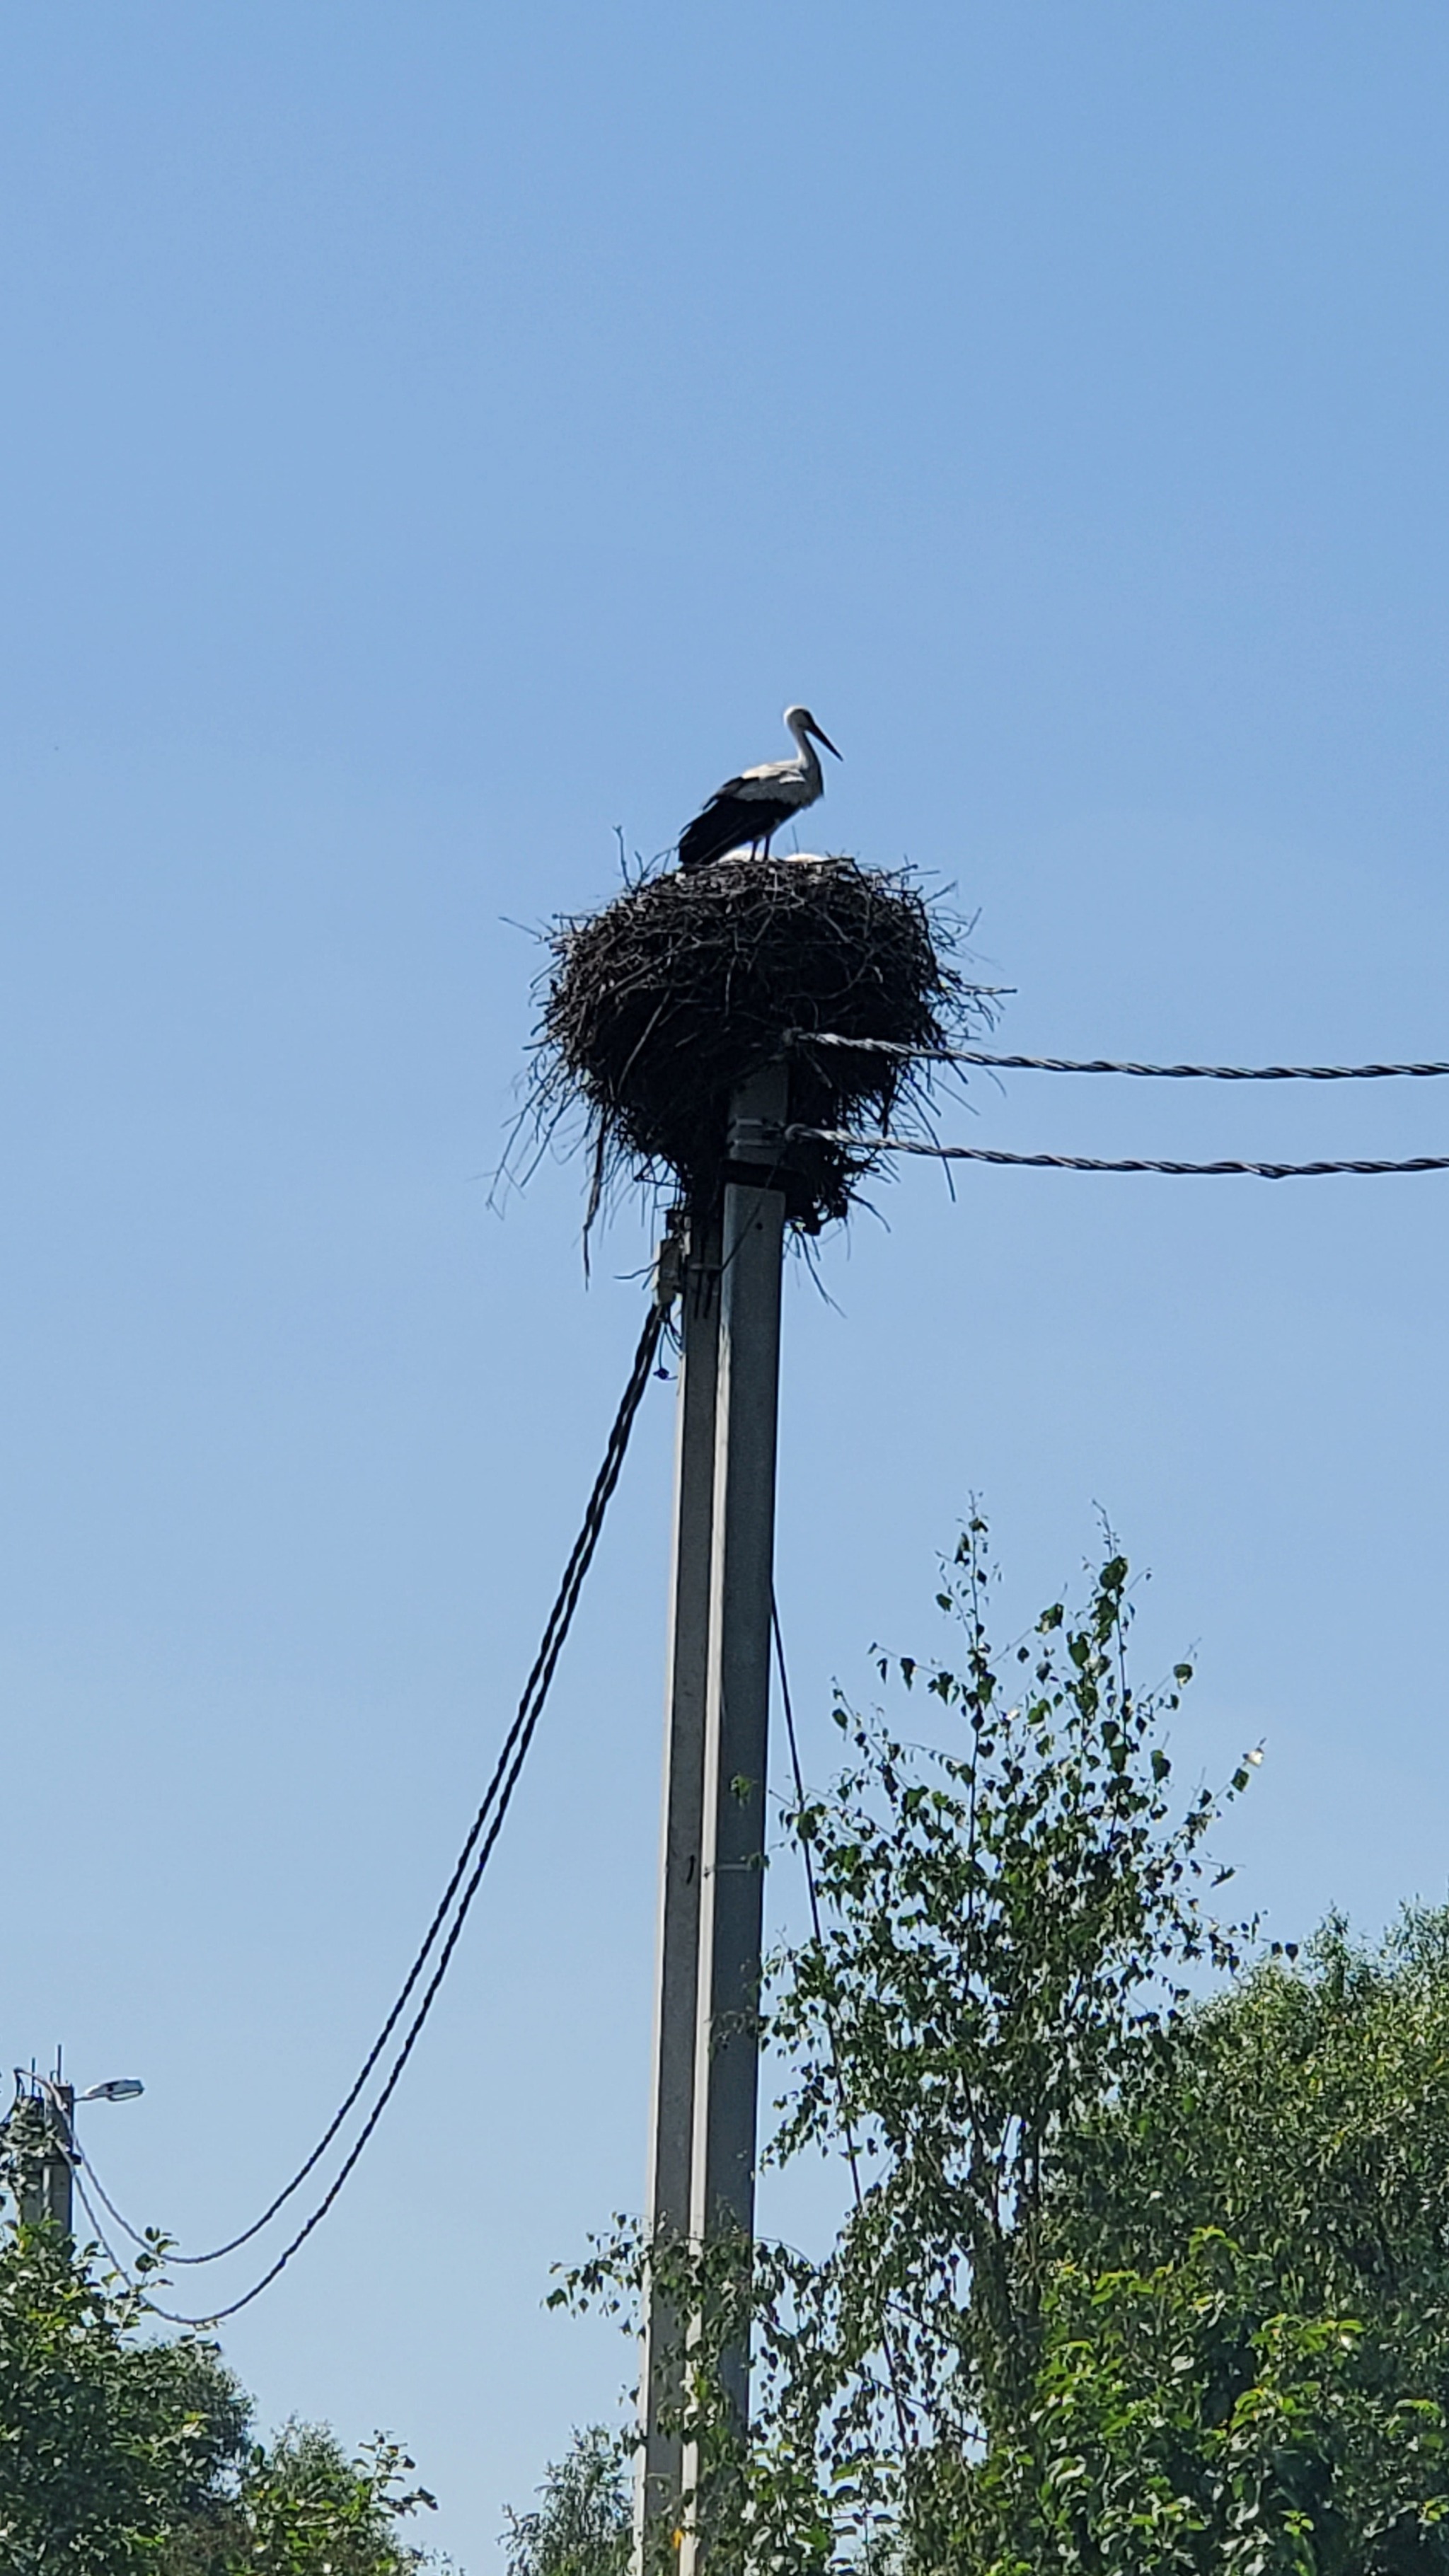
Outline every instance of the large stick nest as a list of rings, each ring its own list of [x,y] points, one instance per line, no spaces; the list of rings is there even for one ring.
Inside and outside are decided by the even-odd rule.
[[[925,1056],[989,1017],[989,1003],[952,964],[952,940],[911,878],[836,858],[721,861],[696,871],[647,876],[598,913],[559,921],[551,935],[534,1104],[546,1132],[574,1101],[586,1107],[594,1167],[593,1209],[611,1178],[674,1184],[693,1204],[712,1205],[726,1177],[726,1121],[730,1096],[748,1075],[783,1058],[790,1071],[789,1124],[841,1132],[847,1142],[794,1139],[783,1152],[780,1177],[793,1223],[807,1233],[845,1214],[859,1184],[880,1160],[869,1140],[906,1113],[919,1132],[930,1069],[903,1057],[809,1045],[811,1033],[889,1040]]]

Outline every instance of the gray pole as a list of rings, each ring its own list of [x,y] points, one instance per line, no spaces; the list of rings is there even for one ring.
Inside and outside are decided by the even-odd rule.
[[[665,1740],[655,2053],[646,2221],[650,2243],[683,2241],[690,2225],[705,1733],[719,1333],[720,1223],[693,1210],[665,1253],[679,1259],[681,1354],[677,1397],[674,1541]],[[672,2532],[681,2510],[682,2454],[678,2432],[660,2418],[678,2414],[683,2395],[682,2348],[685,2323],[655,2291],[645,2317],[640,2394],[641,2442],[635,2492],[636,2564],[643,2565],[647,2528],[666,2517]]]
[[[74,2180],[71,2147],[74,2131],[74,2087],[62,2079],[58,2050],[56,2073],[47,2089],[46,2110],[49,2150],[43,2173],[43,2215],[58,2225],[67,2238],[73,2236],[73,2202]]]
[[[752,2238],[758,2080],[758,2015],[762,1932],[782,1257],[786,1200],[779,1174],[789,1081],[785,1067],[769,1067],[740,1087],[730,1110],[730,1178],[724,1191],[709,1668],[705,1747],[703,1872],[695,2078],[691,2232],[697,2241],[732,2234]],[[748,2345],[726,2357],[725,2384],[742,2425],[748,2417]]]
[[[23,2225],[35,2226],[47,2221],[57,2224],[68,2238],[73,2234],[73,2169],[71,2148],[74,2132],[74,2088],[62,2078],[59,2050],[54,2078],[29,2077],[31,2091],[20,2095],[4,2123],[17,2170],[15,2185],[18,2213]]]
[[[47,2176],[45,2155],[48,2138],[48,2108],[32,2093],[20,2095],[6,2120],[7,2142],[15,2159],[15,2189],[19,2218],[24,2227],[38,2226],[47,2214]]]

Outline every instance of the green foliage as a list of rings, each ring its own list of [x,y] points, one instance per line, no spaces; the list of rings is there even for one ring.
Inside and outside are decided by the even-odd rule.
[[[206,2516],[244,2437],[247,2409],[212,2348],[191,2339],[167,2344],[138,2341],[139,2294],[97,2279],[52,2228],[18,2229],[0,2247],[0,2561],[9,2576],[130,2576],[130,2571],[156,2567],[160,2537]]]
[[[1178,1703],[1135,1699],[1125,1667],[1126,1565],[1114,1553],[1075,1624],[1054,1604],[1014,1658],[1025,1686],[1013,1705],[985,1633],[981,1529],[972,1525],[940,1602],[966,1629],[964,1670],[900,1663],[900,1681],[934,1696],[965,1738],[926,1750],[841,1712],[854,1759],[834,1794],[794,1818],[824,1900],[823,1936],[777,1960],[773,2035],[790,2071],[774,2153],[843,2148],[860,2176],[856,2202],[823,2264],[767,2248],[712,2250],[734,2281],[734,2307],[699,2266],[677,2285],[705,2326],[685,2405],[705,2435],[698,2512],[731,2557],[751,2550],[783,2572],[852,2564],[871,2546],[926,2576],[1449,2576],[1449,1917],[1414,1913],[1380,1952],[1357,1950],[1334,1922],[1300,1961],[1278,1950],[1251,1966],[1202,1908],[1207,1795],[1174,1813],[1162,1720]],[[760,2409],[748,2443],[732,2432],[714,2361],[753,2309]],[[1232,1981],[1209,2002],[1192,2000],[1205,1968]]]
[[[791,2069],[775,2157],[852,2142],[874,2179],[840,2246],[852,2301],[869,2281],[881,2356],[910,2416],[938,2439],[1019,2403],[1033,2367],[1043,2197],[1051,2156],[1069,2124],[1153,2062],[1186,2003],[1190,1972],[1236,1964],[1234,1940],[1203,1911],[1201,1845],[1217,1810],[1205,1790],[1174,1816],[1160,1725],[1179,1700],[1135,1696],[1126,1671],[1127,1561],[1111,1555],[1079,1620],[1054,1603],[1006,1660],[994,1655],[987,1632],[983,1524],[972,1521],[938,1603],[964,1630],[963,1668],[898,1659],[900,1683],[933,1699],[952,1721],[944,1745],[925,1749],[837,1708],[854,1759],[829,1801],[808,1805],[792,1824],[813,1858],[824,1934],[776,1961],[772,2036]],[[910,2320],[909,2332],[887,2331],[892,2309]]]
[[[164,2341],[145,2336],[145,2285],[159,2258],[143,2255],[136,2288],[100,2273],[51,2226],[13,2228],[0,2235],[0,2568],[8,2576],[247,2576],[402,2576],[425,2561],[398,2537],[398,2520],[432,2499],[404,2482],[412,2462],[382,2438],[350,2461],[329,2433],[290,2426],[270,2448],[251,2441],[249,2404],[212,2345],[193,2336]]]
[[[930,1746],[840,1709],[850,1763],[829,1797],[805,1802],[790,1828],[811,1859],[821,1900],[821,1933],[774,1961],[769,2031],[785,2076],[773,2156],[840,2155],[849,2185],[847,2215],[823,2261],[771,2243],[645,2244],[623,2229],[559,2293],[628,2309],[651,2286],[690,2328],[670,2359],[677,2428],[699,2448],[694,2491],[681,2502],[718,2567],[803,2576],[878,2568],[896,2576],[1449,2576],[1449,1913],[1410,1912],[1383,1946],[1363,1948],[1334,1920],[1305,1948],[1256,1954],[1204,1911],[1209,1796],[1174,1808],[1162,1721],[1179,1703],[1136,1698],[1126,1677],[1127,1567],[1113,1552],[1075,1622],[1056,1604],[1004,1658],[987,1642],[981,1525],[971,1525],[939,1602],[964,1627],[965,1651],[946,1666],[898,1661],[894,1676],[940,1717]],[[753,2339],[753,2418],[746,2437],[728,2406],[729,2356]],[[662,2520],[653,2537],[663,2567],[674,2537]]]
[[[619,2444],[600,2427],[577,2432],[563,2461],[549,2465],[537,2508],[521,2516],[509,2510],[505,2540],[508,2576],[621,2576],[629,2561],[631,2517]]]
[[[414,2462],[395,2444],[379,2437],[352,2460],[326,2428],[294,2424],[286,2427],[272,2446],[250,2445],[240,2459],[234,2486],[217,2511],[182,2533],[162,2562],[168,2576],[231,2576],[244,2568],[250,2576],[400,2576],[425,2564],[423,2553],[400,2542],[397,2521],[435,2500],[424,2490],[405,2484]]]
[[[1341,1920],[1331,1920],[1299,1957],[1278,1951],[1194,2016],[1165,2070],[1152,2069],[1078,2126],[1064,2155],[1053,2215],[1054,2243],[1077,2258],[1090,2246],[1108,2263],[1171,2260],[1191,2229],[1219,2225],[1252,2256],[1271,2259],[1285,2302],[1327,2312],[1339,2307],[1381,2317],[1397,2342],[1412,2335],[1428,2290],[1437,2303],[1449,2290],[1449,1915],[1415,1908],[1376,1949],[1353,1944]]]
[[[1271,2263],[1252,2259],[1217,2230],[1191,2234],[1174,2260],[1150,2272],[1088,2274],[1066,2264],[1052,2278],[1032,2412],[1021,2439],[999,2441],[958,2484],[964,2567],[998,2576],[1159,2576],[1159,2570],[1202,2571],[1202,2576],[1404,2576],[1449,2568],[1449,2471],[1441,2397],[1415,2393],[1416,2372],[1397,2368],[1356,2318],[1280,2310]]]
[[[1295,1965],[1281,1952],[1186,2020],[1168,2057],[1106,2101],[1065,2139],[1049,2214],[1050,2304],[1030,2440],[1000,2454],[977,2489],[1008,2568],[1025,2553],[1033,2569],[1113,2568],[1284,2569],[1381,2576],[1449,2568],[1449,1914],[1412,1911],[1378,1950],[1355,1947],[1334,1920]]]
[[[1126,1672],[1127,1563],[1112,1553],[1080,1618],[1052,1604],[1026,1642],[997,1655],[987,1635],[985,1529],[978,1519],[965,1531],[939,1600],[963,1636],[950,1664],[898,1659],[898,1684],[933,1705],[942,1740],[925,1748],[840,1706],[850,1765],[832,1793],[790,1819],[813,1864],[822,1903],[822,1933],[773,1962],[770,2036],[788,2075],[774,2157],[844,2151],[858,2181],[854,2202],[824,2262],[771,2245],[649,2246],[619,2235],[571,2280],[574,2297],[638,2298],[647,2268],[692,2330],[682,2369],[681,2430],[700,2447],[693,2510],[722,2564],[750,2561],[803,2575],[889,2546],[907,2563],[969,2567],[976,2463],[1019,2441],[1032,2415],[1047,2332],[1047,2210],[1062,2137],[1169,2051],[1195,1975],[1236,1965],[1237,1947],[1205,1909],[1203,1844],[1216,1804],[1203,1792],[1175,1811],[1160,1724],[1191,1674],[1181,1665],[1165,1698],[1137,1697]],[[740,2439],[727,2403],[727,2355],[750,2328],[756,2357],[752,2439]]]

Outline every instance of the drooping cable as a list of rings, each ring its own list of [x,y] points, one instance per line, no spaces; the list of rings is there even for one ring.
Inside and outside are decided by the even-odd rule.
[[[247,2243],[291,2197],[317,2164],[374,2070],[432,1951],[481,1834],[485,1837],[458,1899],[437,1963],[376,2101],[323,2200],[264,2274],[245,2295],[203,2316],[181,2316],[146,2301],[156,2315],[185,2326],[212,2326],[250,2304],[283,2270],[331,2208],[365,2148],[403,2072],[445,1976],[468,1913],[501,1830],[578,1603],[654,1362],[665,1320],[663,1307],[652,1303],[595,1483],[534,1663],[484,1797],[444,1893],[398,1998],[352,2089],[309,2158],[257,2222],[206,2256],[178,2257],[168,2253],[167,2260],[210,2261]],[[88,2178],[110,2214],[137,2245],[147,2241],[116,2209],[87,2159]]]
[[[944,1161],[968,1161],[1000,1166],[1098,1173],[1143,1174],[1196,1177],[1249,1176],[1274,1181],[1300,1177],[1408,1175],[1449,1170],[1449,1156],[1420,1156],[1399,1160],[1375,1159],[1320,1160],[1302,1163],[1275,1163],[1226,1159],[1206,1162],[1137,1158],[1101,1158],[1049,1153],[1026,1153],[994,1148],[944,1144],[887,1134],[876,1136],[792,1124],[783,1130],[784,1142],[800,1140],[838,1144],[865,1153],[900,1153]]]
[[[865,2199],[854,2120],[842,2069],[834,2014],[828,2004],[823,2006],[832,2073],[857,2214],[863,2211]],[[797,1817],[804,1821],[805,1789],[777,1599],[772,1582],[771,1599],[772,1636],[797,1805]],[[887,2330],[882,2324],[881,2341],[902,2450],[912,2448],[913,2436],[895,2355]],[[821,1908],[809,1837],[802,1829],[799,1838],[814,1940],[823,1970],[825,1957]]]
[[[73,2155],[72,2186],[81,2203],[94,2234],[114,2271],[134,2290],[136,2284],[107,2238],[102,2224],[87,2192],[83,2173],[89,2170],[76,2150]]]
[[[1074,1060],[1003,1053],[973,1048],[925,1048],[882,1038],[857,1038],[838,1033],[795,1031],[787,1042],[800,1049],[815,1046],[886,1055],[925,1062],[947,1062],[994,1070],[1014,1070],[1077,1075],[1107,1075],[1174,1080],[1195,1079],[1225,1081],[1349,1081],[1400,1078],[1439,1078],[1449,1076],[1449,1062],[1434,1061],[1348,1065],[1274,1065],[1253,1067],[1186,1063],[1162,1064],[1121,1060]]]

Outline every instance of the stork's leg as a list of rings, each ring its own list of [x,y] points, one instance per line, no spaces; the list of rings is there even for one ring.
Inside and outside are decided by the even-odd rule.
[[[761,848],[761,855],[766,861],[771,857],[771,844],[773,837],[773,828],[765,834]]]

